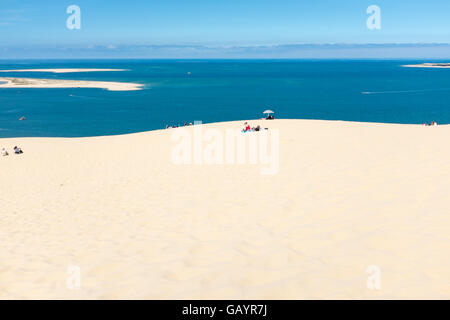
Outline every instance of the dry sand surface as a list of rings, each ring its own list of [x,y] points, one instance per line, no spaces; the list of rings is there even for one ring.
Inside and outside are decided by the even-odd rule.
[[[67,68],[65,69],[26,69],[6,70],[0,70],[0,72],[38,72],[59,73],[70,73],[89,72],[102,72],[123,71],[129,71],[126,69],[86,69],[82,68],[74,69]]]
[[[143,85],[134,83],[116,82],[89,81],[69,80],[43,79],[21,78],[0,78],[0,88],[95,88],[106,89],[112,91],[127,91],[142,90]]]
[[[0,147],[22,146],[25,154],[0,157],[0,298],[124,299],[313,299],[450,298],[450,149],[448,145],[450,126],[427,127],[423,126],[299,120],[277,120],[273,121],[250,121],[251,125],[260,124],[271,132],[280,131],[279,173],[272,175],[260,175],[260,165],[176,165],[170,160],[175,143],[170,138],[181,129],[191,134],[196,128],[162,130],[130,135],[74,139],[34,138],[0,139]],[[373,264],[381,270],[381,286],[379,290],[369,290],[366,284],[368,277],[367,268]],[[81,287],[70,291],[67,286],[68,266],[79,266],[81,271]],[[201,128],[241,128],[242,121],[206,125]]]

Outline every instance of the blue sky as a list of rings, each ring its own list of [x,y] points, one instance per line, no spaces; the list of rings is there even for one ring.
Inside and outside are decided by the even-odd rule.
[[[183,49],[187,45],[200,47],[209,46],[251,47],[290,44],[313,44],[336,43],[358,44],[377,43],[450,43],[450,1],[446,0],[338,0],[142,0],[110,1],[102,0],[0,0],[0,58],[6,58],[21,48],[25,48],[30,56],[53,52],[70,48],[96,51],[120,51],[124,54],[128,50],[150,46],[172,45]],[[66,28],[67,13],[66,8],[74,3],[81,8],[81,30],[70,30]],[[381,30],[369,30],[366,25],[368,5],[377,4],[381,10]]]

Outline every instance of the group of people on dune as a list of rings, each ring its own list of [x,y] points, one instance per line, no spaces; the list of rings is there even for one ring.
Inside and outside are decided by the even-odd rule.
[[[13,150],[14,150],[14,154],[21,154],[23,153],[22,149],[16,146],[15,146]],[[1,153],[2,156],[8,156],[9,154],[5,148],[2,148]]]
[[[248,132],[260,131],[261,129],[260,125],[259,125],[255,127],[251,127],[246,121],[244,124],[244,127],[242,131],[243,133]]]
[[[427,126],[437,126],[438,125],[437,122],[433,121],[430,123],[425,123],[422,125]]]
[[[182,127],[182,125],[178,126],[180,125],[174,125],[172,126],[166,125],[166,129],[175,128]],[[188,124],[186,121],[184,124],[184,127],[188,126],[192,126],[194,124],[190,123]]]

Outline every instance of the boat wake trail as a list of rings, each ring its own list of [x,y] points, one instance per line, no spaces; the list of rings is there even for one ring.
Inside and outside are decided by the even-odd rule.
[[[371,92],[371,91],[362,92],[360,93],[366,95],[379,94],[391,94],[410,93],[416,93],[431,92],[446,91],[450,91],[450,88],[443,88],[441,89],[429,89],[415,90],[411,90],[391,91],[380,91],[376,92],[376,91]]]

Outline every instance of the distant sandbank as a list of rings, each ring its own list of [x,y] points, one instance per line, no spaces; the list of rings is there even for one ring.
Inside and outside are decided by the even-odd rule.
[[[130,71],[127,69],[94,69],[78,68],[76,69],[67,68],[63,69],[25,69],[5,70],[0,70],[0,72],[39,72],[60,73],[68,73],[87,72],[103,72],[124,71]]]
[[[0,88],[97,88],[104,89],[112,91],[129,91],[142,90],[143,85],[135,83],[113,82],[90,81],[68,80],[44,79],[20,78],[0,78]]]
[[[450,63],[421,63],[423,64],[409,65],[403,65],[403,67],[423,68],[450,68]]]

